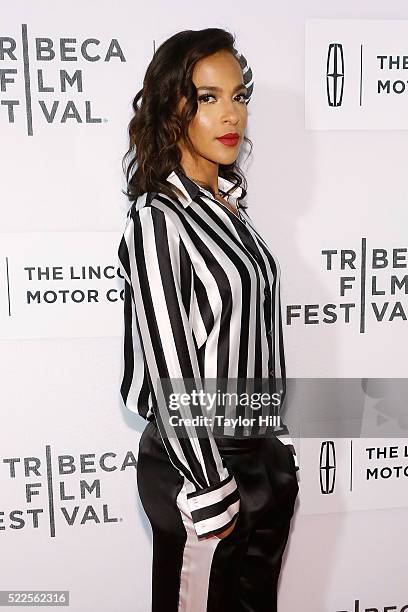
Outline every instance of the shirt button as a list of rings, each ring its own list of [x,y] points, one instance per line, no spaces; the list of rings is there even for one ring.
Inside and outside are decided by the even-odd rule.
[[[271,336],[272,334],[272,330],[270,329],[269,328],[266,332],[267,335]]]
[[[270,294],[270,290],[268,286],[265,286],[264,290],[264,294],[265,296],[269,296]]]
[[[274,374],[274,370],[273,369],[269,369],[269,374],[272,375]]]

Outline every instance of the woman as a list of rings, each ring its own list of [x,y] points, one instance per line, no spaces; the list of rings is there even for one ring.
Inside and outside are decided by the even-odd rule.
[[[233,35],[221,29],[212,28],[199,31],[183,31],[171,37],[157,49],[133,104],[135,113],[129,126],[131,160],[127,169],[128,197],[133,201],[119,249],[120,266],[125,279],[125,303],[124,368],[121,393],[126,406],[150,421],[140,438],[137,479],[140,497],[153,531],[152,612],[276,611],[277,583],[298,489],[296,452],[286,426],[276,418],[285,394],[285,378],[278,263],[255,228],[244,203],[247,184],[236,162],[243,141],[247,120],[247,107],[252,91],[252,71],[235,48]],[[213,380],[222,391],[232,385],[235,391],[265,388],[277,392],[280,404],[251,407],[235,399],[226,410],[218,394],[212,404],[203,393],[206,382]],[[186,403],[174,390],[189,391]]]

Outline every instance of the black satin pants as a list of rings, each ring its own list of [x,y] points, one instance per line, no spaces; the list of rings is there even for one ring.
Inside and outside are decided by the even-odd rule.
[[[137,480],[141,502],[152,526],[153,540],[153,557],[151,578],[152,598],[151,612],[276,612],[278,583],[283,554],[288,540],[295,503],[299,490],[296,468],[291,450],[276,437],[257,439],[216,439],[217,445],[230,471],[234,474],[240,494],[240,510],[234,530],[226,538],[220,539],[215,536],[197,540],[186,500],[184,480],[170,461],[155,423],[147,424],[140,440],[137,471]]]

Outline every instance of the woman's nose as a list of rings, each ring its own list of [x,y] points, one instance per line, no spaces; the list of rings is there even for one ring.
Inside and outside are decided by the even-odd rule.
[[[239,114],[233,102],[226,102],[222,110],[222,116],[223,120],[228,120],[233,123],[237,123],[239,120]]]

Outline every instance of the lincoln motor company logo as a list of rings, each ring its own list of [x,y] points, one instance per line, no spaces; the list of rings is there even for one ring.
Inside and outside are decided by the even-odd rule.
[[[365,89],[382,96],[399,96],[408,92],[408,82],[405,76],[405,72],[408,68],[408,56],[404,53],[382,54],[373,54],[361,43],[359,49],[359,55],[355,54],[353,61],[359,64],[358,70],[353,71],[358,75],[357,92],[358,90],[359,107],[363,106],[363,86],[365,83]],[[326,93],[328,106],[333,108],[342,106],[345,83],[345,65],[343,44],[337,42],[328,44],[326,60]],[[378,74],[375,84],[371,82],[371,75],[374,67]],[[370,79],[367,88],[366,76]],[[370,72],[365,68],[371,67]]]
[[[127,469],[136,470],[137,462],[132,451],[126,451],[123,455],[112,452],[105,452],[101,454],[85,453],[74,455],[68,453],[57,455],[53,453],[50,445],[46,445],[42,456],[28,456],[24,457],[8,456],[0,457],[0,479],[2,490],[0,513],[0,538],[2,532],[38,529],[42,531],[46,529],[51,537],[55,537],[59,528],[68,527],[86,528],[87,525],[105,525],[109,523],[117,523],[123,519],[115,514],[116,508],[103,498],[103,484],[110,478]],[[9,495],[5,484],[8,483]]]
[[[335,481],[336,461],[334,441],[325,441],[321,444],[320,453],[320,488],[322,494],[328,494],[333,493]]]
[[[331,43],[328,48],[327,57],[326,80],[327,101],[329,106],[334,107],[341,106],[343,98],[344,82],[344,63],[343,46],[339,43]]]
[[[12,124],[25,120],[27,135],[32,136],[37,124],[92,124],[105,122],[109,119],[100,116],[101,108],[93,109],[93,101],[83,93],[87,90],[87,72],[93,64],[114,62],[116,64],[127,62],[118,39],[102,40],[92,37],[79,40],[75,37],[65,38],[52,38],[48,36],[30,37],[27,24],[21,24],[21,37],[9,36],[0,36],[0,121]]]

